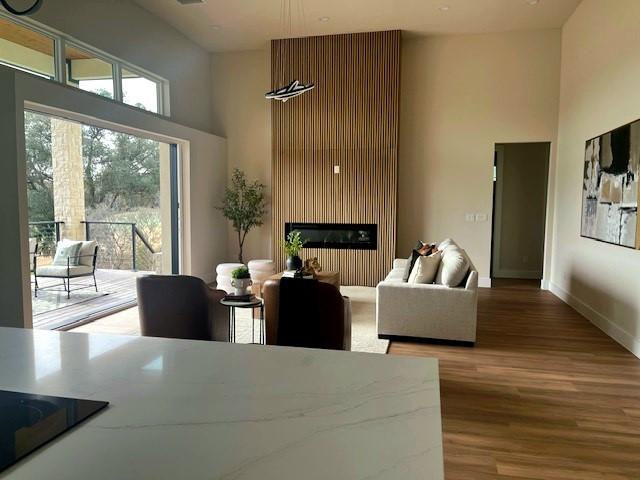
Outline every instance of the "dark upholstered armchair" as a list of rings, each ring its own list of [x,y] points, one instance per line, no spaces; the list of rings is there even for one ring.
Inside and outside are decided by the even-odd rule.
[[[226,293],[209,287],[199,278],[181,275],[149,275],[137,278],[137,292],[141,334],[147,336],[199,340],[229,341],[229,322],[227,309],[219,303]]]
[[[311,280],[283,278],[278,280],[267,280],[263,286],[263,295],[265,306],[266,344],[341,350],[351,350],[351,320],[349,300],[341,295],[340,291],[332,284]]]

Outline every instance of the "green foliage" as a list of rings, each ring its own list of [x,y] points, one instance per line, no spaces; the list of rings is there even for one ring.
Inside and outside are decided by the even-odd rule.
[[[51,129],[50,120],[46,117],[29,112],[25,112],[25,144],[27,167],[27,180],[29,215],[29,221],[46,221],[53,220],[54,215],[53,202],[53,183],[51,149]]]
[[[82,145],[85,191],[86,219],[95,221],[126,222],[135,222],[157,252],[162,250],[162,229],[159,211],[160,177],[160,146],[158,142],[83,124],[82,129]],[[25,144],[27,168],[27,191],[30,222],[55,220],[53,188],[53,177],[51,117],[27,111],[25,115]],[[93,225],[91,235],[101,246],[100,262],[108,268],[131,268],[131,232],[128,226],[115,225],[111,226]],[[52,225],[30,227],[30,235],[39,238],[41,251],[50,243],[55,242],[55,233]],[[137,261],[139,270],[152,270],[154,265],[153,255],[137,240]]]
[[[231,277],[234,279],[246,279],[250,278],[250,274],[248,269],[246,266],[242,266],[235,269],[231,272]]]
[[[234,229],[237,233],[239,248],[238,261],[243,264],[243,248],[246,237],[248,233],[252,228],[262,225],[264,216],[266,213],[265,186],[257,181],[248,183],[245,173],[236,168],[233,172],[230,185],[226,187],[222,204],[219,208],[227,219],[231,221]]]
[[[300,232],[296,231],[293,231],[288,234],[286,239],[283,243],[283,248],[287,256],[292,257],[298,256],[300,252],[304,245],[305,241],[301,236]]]
[[[103,207],[116,211],[126,211],[139,208],[159,208],[159,191],[160,175],[159,146],[158,142],[83,124],[82,130],[83,138],[82,144],[85,188],[85,204],[88,209],[99,209]],[[54,220],[53,197],[53,171],[51,145],[51,117],[25,111],[25,136],[27,164],[27,181],[29,204],[29,221],[45,221]]]

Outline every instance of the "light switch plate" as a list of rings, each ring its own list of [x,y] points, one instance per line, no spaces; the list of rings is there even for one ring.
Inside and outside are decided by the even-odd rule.
[[[469,213],[465,214],[465,221],[470,222],[474,222],[476,217],[475,216],[473,213]]]
[[[475,221],[478,222],[484,222],[488,220],[487,214],[483,213],[476,213],[475,216]]]
[[[339,174],[340,172],[340,166],[338,165],[334,165],[334,170],[333,168],[334,174]]]

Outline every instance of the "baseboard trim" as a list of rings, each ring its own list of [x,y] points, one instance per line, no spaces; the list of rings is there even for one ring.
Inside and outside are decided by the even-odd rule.
[[[501,269],[494,272],[494,277],[497,278],[523,279],[539,279],[543,276],[541,271],[527,270],[515,270]]]
[[[552,282],[549,282],[550,291],[585,317],[593,324],[637,357],[640,358],[640,339],[635,338],[634,336],[620,327],[611,320],[584,302]]]
[[[491,278],[489,277],[479,277],[478,282],[478,286],[481,288],[491,288]]]
[[[403,336],[384,334],[378,334],[379,339],[389,340],[390,342],[394,341],[412,343],[420,343],[444,345],[455,346],[474,347],[476,342],[454,340],[442,339],[408,336]]]

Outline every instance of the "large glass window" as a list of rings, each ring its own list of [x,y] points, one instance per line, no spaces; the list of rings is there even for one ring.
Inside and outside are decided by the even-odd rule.
[[[0,63],[51,79],[55,78],[55,42],[53,38],[27,28],[0,17]]]
[[[159,87],[158,83],[143,76],[126,69],[122,69],[122,80],[123,102],[155,113],[159,113]]]
[[[115,98],[114,91],[114,79],[113,75],[114,71],[113,65],[84,50],[72,45],[67,44],[65,48],[65,60],[67,71],[67,83],[83,90],[95,93],[108,98]]]
[[[169,108],[167,95],[169,86],[165,79],[134,65],[129,64],[108,54],[58,32],[29,18],[16,18],[4,13],[0,8],[0,64],[55,81],[64,82],[80,89],[155,113],[168,114]]]

